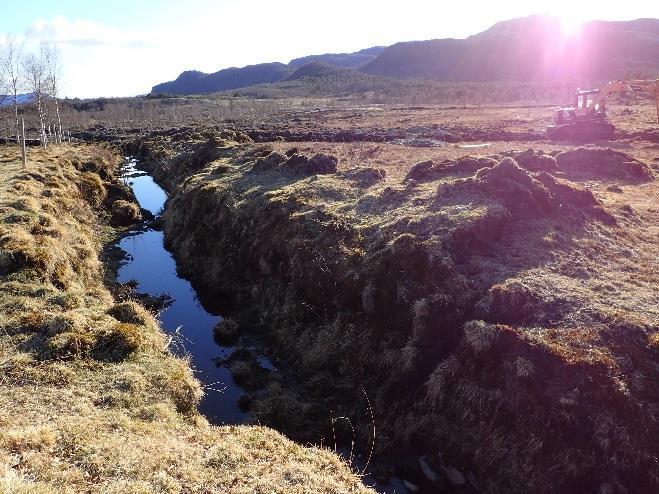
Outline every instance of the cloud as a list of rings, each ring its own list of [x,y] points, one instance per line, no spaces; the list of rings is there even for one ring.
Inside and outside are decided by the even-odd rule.
[[[60,82],[61,96],[74,97],[123,96],[147,92],[152,85],[165,78],[169,51],[167,45],[171,38],[159,37],[154,33],[147,34],[143,31],[128,31],[105,24],[82,19],[73,19],[62,16],[57,16],[50,19],[38,19],[30,23],[22,33],[14,37],[24,53],[36,53],[41,42],[52,43],[57,45],[62,76]],[[5,41],[5,34],[0,32],[0,50]]]
[[[116,28],[81,19],[77,19],[72,21],[63,16],[57,16],[49,20],[39,19],[33,22],[24,33],[27,40],[43,41],[55,43],[61,46],[70,46],[83,48],[105,46],[146,47],[149,43],[144,39]]]

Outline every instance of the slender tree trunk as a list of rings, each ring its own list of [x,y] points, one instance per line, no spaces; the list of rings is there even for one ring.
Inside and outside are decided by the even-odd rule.
[[[63,141],[62,132],[61,116],[60,114],[59,107],[57,99],[55,99],[55,104],[57,123],[57,127],[56,131],[58,136],[58,140],[61,145],[62,141]]]
[[[16,142],[20,147],[21,139],[20,126],[19,122],[18,101],[17,95],[18,94],[14,93],[14,102],[15,124],[15,130]]]
[[[37,94],[37,107],[41,130],[42,145],[45,150],[47,147],[46,135],[45,124],[43,115],[43,111],[41,98],[41,94]]]
[[[25,134],[25,130],[24,119],[21,119],[21,133],[22,137],[21,141],[22,145],[22,155],[23,167],[25,168],[27,167],[26,156],[26,149]]]

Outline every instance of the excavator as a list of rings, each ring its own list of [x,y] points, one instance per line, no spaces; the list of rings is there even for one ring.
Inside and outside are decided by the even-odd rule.
[[[657,119],[659,123],[659,79],[655,80],[640,80],[614,81],[610,82],[600,89],[585,90],[577,89],[573,106],[556,109],[554,113],[554,125],[547,127],[547,133],[552,140],[576,140],[609,139],[613,137],[615,127],[607,120],[606,109],[607,98],[612,94],[633,92],[638,93],[647,93],[654,96],[657,109]]]

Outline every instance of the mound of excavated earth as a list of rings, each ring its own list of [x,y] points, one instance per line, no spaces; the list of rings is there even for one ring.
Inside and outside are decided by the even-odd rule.
[[[609,150],[577,149],[550,154],[534,151],[416,163],[403,180],[389,178],[385,170],[340,162],[328,155],[305,156],[296,149],[281,155],[262,145],[225,143],[188,174],[180,172],[200,144],[159,144],[166,149],[156,167],[173,192],[164,216],[166,237],[186,273],[210,302],[231,295],[237,321],[274,347],[301,385],[294,393],[274,384],[252,396],[253,414],[265,423],[274,423],[297,436],[321,434],[328,421],[328,410],[353,417],[357,426],[359,447],[369,449],[368,420],[353,410],[364,407],[362,387],[370,397],[377,423],[376,457],[390,459],[434,483],[470,484],[488,492],[651,492],[659,488],[659,444],[651,431],[659,430],[659,301],[657,295],[656,246],[649,233],[650,197],[657,192],[651,169],[631,156]],[[644,212],[610,206],[614,200],[592,192],[592,184],[612,182],[639,185],[639,206]]]

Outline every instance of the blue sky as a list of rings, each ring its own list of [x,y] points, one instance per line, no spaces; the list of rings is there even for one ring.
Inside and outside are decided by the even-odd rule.
[[[133,95],[147,93],[154,84],[175,78],[183,70],[196,69],[212,72],[226,67],[273,61],[287,62],[292,58],[315,53],[353,51],[375,45],[386,45],[399,41],[448,37],[465,37],[483,30],[500,20],[537,13],[547,13],[564,17],[569,22],[593,19],[624,20],[642,17],[659,17],[659,1],[629,0],[622,2],[555,0],[551,1],[523,0],[474,1],[410,0],[392,2],[369,0],[338,0],[319,2],[296,0],[130,0],[115,0],[101,3],[90,0],[60,0],[56,1],[0,0],[0,40],[9,32],[24,40],[28,50],[44,39],[58,43],[63,71],[63,95],[80,97]]]

